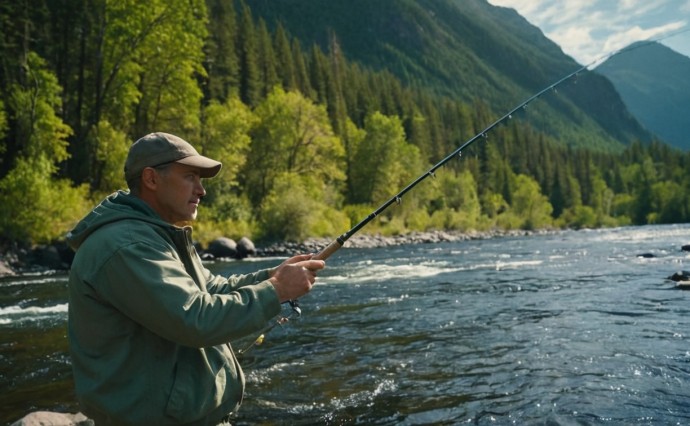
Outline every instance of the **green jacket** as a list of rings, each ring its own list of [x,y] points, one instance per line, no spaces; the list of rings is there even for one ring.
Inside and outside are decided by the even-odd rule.
[[[258,331],[280,311],[280,303],[266,270],[242,276],[223,277],[214,275],[204,267],[192,244],[191,228],[173,226],[163,221],[146,203],[126,192],[120,191],[109,196],[81,221],[68,235],[68,241],[76,252],[69,278],[69,305],[68,332],[76,392],[83,411],[98,424],[217,424],[221,418],[238,408],[242,400],[245,381],[241,368],[228,342]]]

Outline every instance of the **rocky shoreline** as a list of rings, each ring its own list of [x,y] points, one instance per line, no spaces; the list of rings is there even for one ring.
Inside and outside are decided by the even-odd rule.
[[[0,277],[37,273],[47,273],[53,271],[66,271],[70,267],[74,254],[63,241],[51,244],[38,246],[33,248],[19,247],[4,248],[0,256]],[[504,231],[500,229],[480,232],[473,231],[469,232],[441,231],[413,232],[408,234],[393,236],[362,234],[355,235],[346,242],[344,247],[355,248],[370,248],[394,246],[408,244],[422,244],[492,238],[552,233],[558,231],[550,230],[527,231],[523,230]],[[206,248],[196,247],[204,260],[231,258],[288,256],[300,253],[316,253],[331,243],[333,239],[321,238],[309,239],[303,242],[279,242],[256,248],[253,242],[246,237],[236,242],[228,238],[220,238],[211,243]]]
[[[481,232],[475,231],[466,232],[446,231],[412,232],[407,234],[394,236],[383,236],[379,234],[357,234],[348,239],[343,247],[350,248],[370,248],[385,247],[412,244],[425,244],[495,238],[499,237],[522,236],[558,232],[553,230],[541,230],[535,231],[515,230],[509,231],[495,230]],[[257,256],[287,256],[298,253],[316,253],[330,244],[334,239],[320,238],[313,238],[300,243],[280,242],[257,250]]]

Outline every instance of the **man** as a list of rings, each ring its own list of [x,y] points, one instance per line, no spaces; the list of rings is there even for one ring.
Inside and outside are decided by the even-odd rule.
[[[301,255],[290,258],[275,268],[241,276],[217,277],[203,266],[192,244],[190,222],[196,218],[198,205],[205,194],[201,179],[216,176],[222,164],[201,155],[187,142],[172,134],[152,133],[138,140],[130,148],[125,165],[125,175],[130,191],[119,191],[106,198],[69,233],[68,241],[76,251],[69,279],[69,311],[68,330],[76,392],[84,413],[98,425],[117,424],[216,424],[240,406],[245,382],[241,368],[228,342],[258,331],[280,312],[281,302],[298,298],[310,290],[315,280],[315,272],[325,266],[323,261],[311,259],[311,255]]]

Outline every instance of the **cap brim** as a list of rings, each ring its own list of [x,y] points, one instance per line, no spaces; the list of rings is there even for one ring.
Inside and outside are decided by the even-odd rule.
[[[216,176],[222,167],[222,163],[200,155],[198,156],[192,156],[186,157],[176,161],[178,163],[199,168],[201,170],[200,175],[203,178],[210,178]]]

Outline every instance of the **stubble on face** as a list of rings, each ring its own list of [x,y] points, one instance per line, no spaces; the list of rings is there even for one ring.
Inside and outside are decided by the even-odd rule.
[[[163,219],[172,224],[178,225],[187,223],[195,220],[198,213],[198,207],[202,198],[205,194],[205,190],[201,182],[200,171],[197,167],[190,166],[177,163],[172,163],[163,170],[156,170],[160,177],[161,184],[157,192],[157,196],[159,209],[158,213]]]

